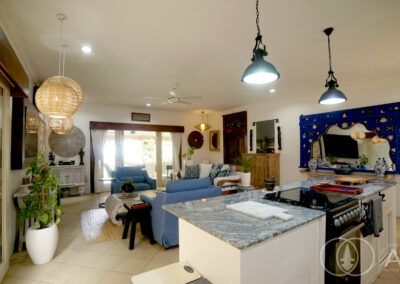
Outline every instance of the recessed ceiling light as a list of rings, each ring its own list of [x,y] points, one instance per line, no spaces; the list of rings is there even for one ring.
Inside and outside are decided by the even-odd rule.
[[[149,107],[152,105],[150,103],[146,103],[146,106]]]
[[[81,48],[82,52],[87,53],[87,54],[92,52],[92,48],[88,45],[83,45]]]
[[[274,89],[270,89],[269,92],[271,93],[275,93],[277,91]]]

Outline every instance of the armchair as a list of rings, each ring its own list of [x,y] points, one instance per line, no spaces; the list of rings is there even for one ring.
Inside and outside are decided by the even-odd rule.
[[[117,167],[116,171],[111,172],[112,177],[116,179],[111,182],[111,194],[121,192],[120,188],[122,184],[122,182],[127,180],[131,178],[137,186],[136,189],[138,191],[156,189],[156,180],[150,177],[149,176],[146,170],[142,169],[139,165],[135,167]]]
[[[152,209],[151,212],[152,224],[154,239],[165,248],[178,245],[179,243],[178,222],[178,218],[162,208],[163,205],[181,202],[213,197],[221,195],[222,192],[220,187],[211,185],[208,177],[190,180],[178,180],[168,181],[165,192],[159,192],[155,198],[142,194],[140,199],[152,205]]]

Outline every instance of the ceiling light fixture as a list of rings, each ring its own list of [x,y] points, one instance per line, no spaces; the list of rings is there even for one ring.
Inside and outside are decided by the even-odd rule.
[[[204,131],[205,131],[211,128],[211,126],[206,123],[204,119],[204,111],[201,112],[202,116],[202,122],[199,124],[195,126],[195,128],[203,132]]]
[[[87,54],[91,53],[92,52],[92,48],[88,45],[84,45],[81,47],[81,51]]]
[[[271,93],[275,93],[277,91],[274,89],[270,89],[269,92]]]
[[[49,126],[52,131],[57,134],[63,135],[67,134],[72,130],[73,126],[73,121],[71,117],[63,119],[51,118],[49,121]]]
[[[146,103],[146,106],[149,107],[152,105],[150,103]]]
[[[330,36],[333,31],[333,27],[329,27],[324,30],[324,33],[327,35],[328,39],[329,64],[328,79],[327,77],[325,87],[328,87],[328,91],[327,89],[322,95],[319,100],[319,104],[324,104],[329,105],[342,103],[346,101],[347,99],[343,92],[342,92],[336,88],[340,86],[338,85],[337,80],[332,69],[331,59]]]
[[[279,79],[280,75],[276,68],[269,62],[265,61],[263,57],[268,55],[266,50],[266,46],[262,42],[262,36],[260,32],[259,21],[259,11],[258,7],[259,3],[259,0],[256,0],[256,17],[257,35],[255,39],[256,43],[253,49],[253,56],[251,60],[252,62],[246,69],[242,77],[242,81],[249,84],[266,84],[275,81]]]
[[[65,118],[69,117],[75,113],[83,101],[83,93],[79,84],[70,78],[64,76],[65,64],[65,48],[68,46],[62,43],[62,30],[63,22],[68,18],[62,14],[57,14],[57,17],[60,23],[60,35],[59,58],[59,69],[58,76],[54,76],[47,79],[44,82],[37,91],[35,98],[38,109],[45,115],[51,118]]]

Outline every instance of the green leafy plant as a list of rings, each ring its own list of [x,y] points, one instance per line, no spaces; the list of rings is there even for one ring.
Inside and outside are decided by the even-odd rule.
[[[368,163],[368,157],[364,154],[360,157],[359,162],[360,160],[360,165],[367,165]]]
[[[29,188],[30,194],[23,198],[26,206],[26,207],[19,211],[18,217],[20,222],[30,218],[34,219],[34,225],[40,229],[46,228],[50,223],[55,222],[57,225],[60,221],[60,217],[62,214],[62,208],[57,201],[57,194],[61,191],[57,186],[59,183],[55,174],[51,172],[52,167],[44,160],[43,156],[39,156],[35,161],[30,164],[26,174],[32,174],[32,184]]]
[[[235,159],[238,164],[242,166],[244,173],[248,173],[250,170],[252,166],[253,162],[253,158],[248,157],[245,155],[240,156],[242,157],[238,157]]]
[[[337,157],[331,154],[330,153],[327,157],[326,155],[326,160],[330,163],[332,164],[333,163],[337,162]]]
[[[137,186],[134,182],[132,178],[128,178],[127,180],[122,182],[121,189],[123,191],[128,192],[132,192],[136,190]]]
[[[182,155],[182,156],[184,159],[187,158],[187,160],[191,160],[192,155],[193,155],[196,148],[195,147],[192,147],[188,148],[187,152],[183,154]]]

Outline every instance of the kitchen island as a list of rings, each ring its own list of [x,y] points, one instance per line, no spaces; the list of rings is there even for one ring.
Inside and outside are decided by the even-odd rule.
[[[180,261],[186,261],[199,271],[202,275],[213,283],[318,283],[324,283],[324,269],[322,264],[324,256],[321,250],[325,243],[325,235],[326,217],[324,211],[311,209],[267,200],[263,199],[265,192],[258,190],[225,196],[188,202],[166,205],[162,208],[179,217]],[[293,219],[285,221],[275,218],[262,220],[227,209],[227,205],[238,203],[245,201],[254,201],[286,209],[288,214],[292,215]],[[394,185],[394,183],[372,183],[363,186],[364,192],[359,198],[364,199]],[[275,191],[284,191],[299,187],[308,187],[323,180],[313,180],[294,183],[277,187]]]

